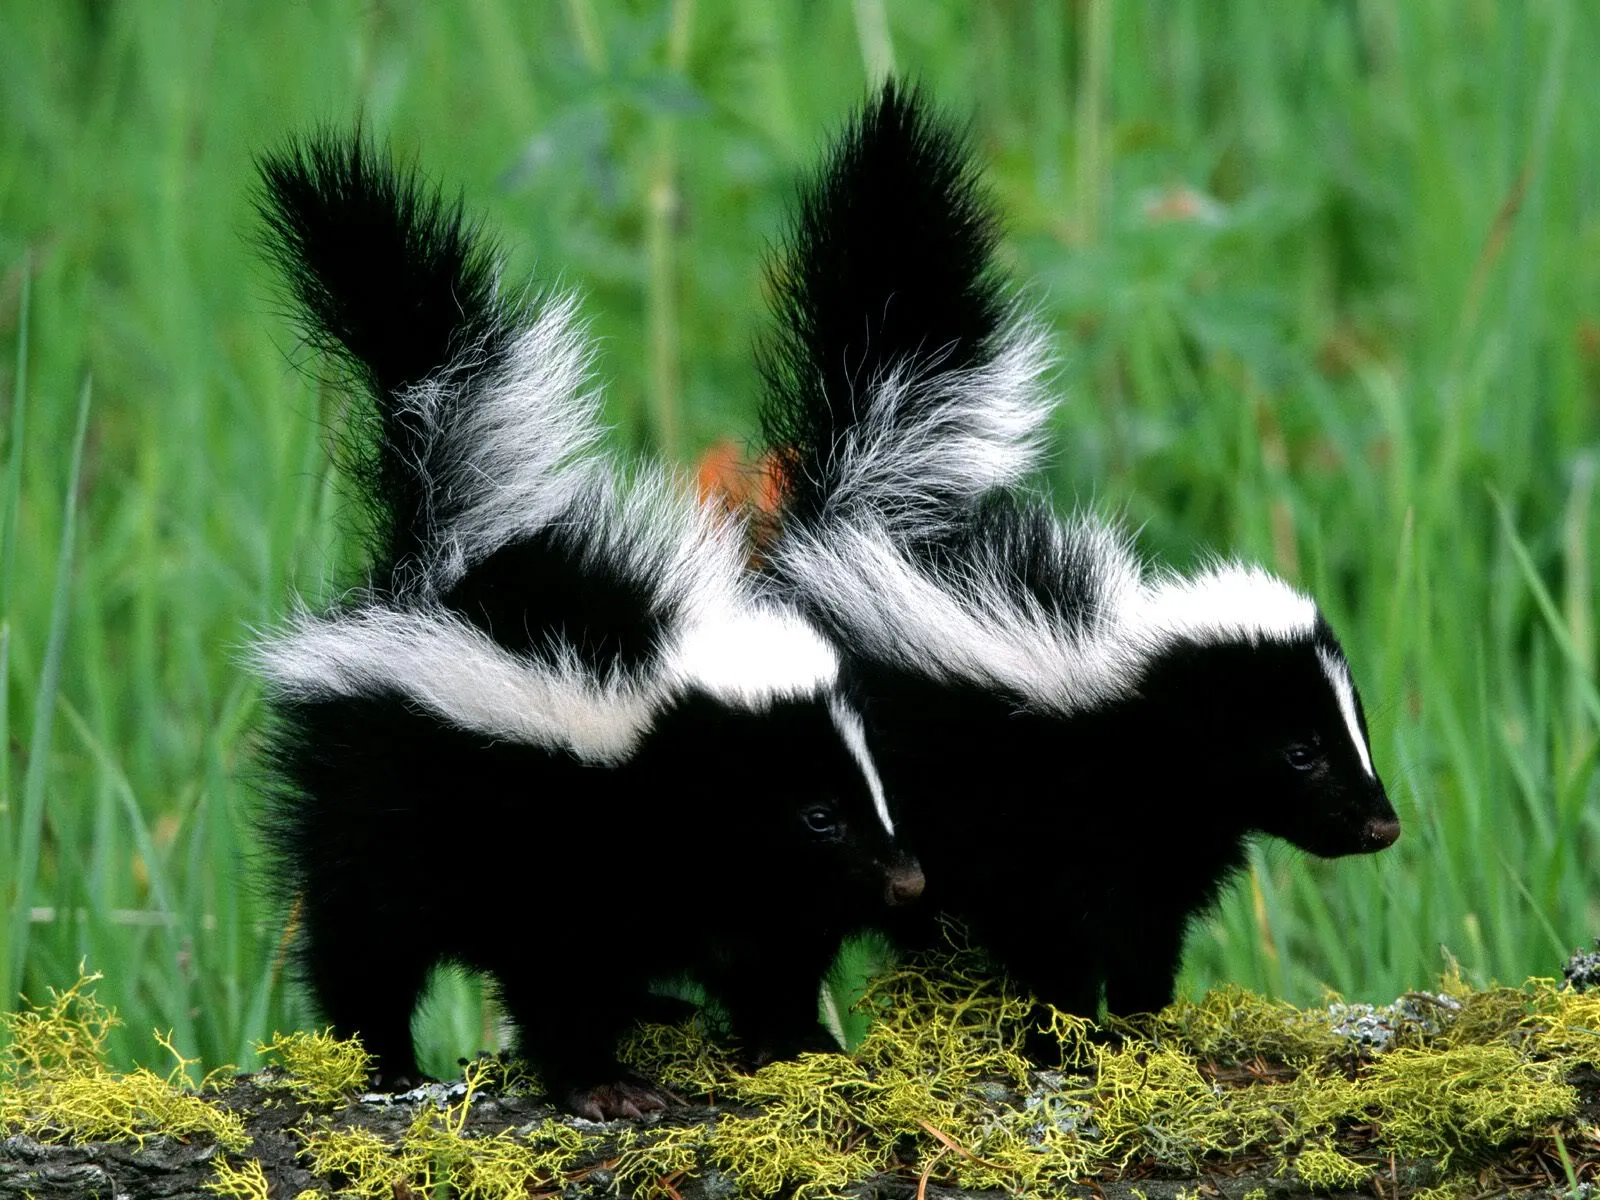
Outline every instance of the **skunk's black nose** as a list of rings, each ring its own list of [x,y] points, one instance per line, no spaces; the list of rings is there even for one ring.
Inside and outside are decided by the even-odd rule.
[[[1363,841],[1366,847],[1374,851],[1383,849],[1393,844],[1401,835],[1401,827],[1397,818],[1373,818],[1367,822],[1362,831]]]
[[[920,897],[925,887],[925,878],[918,862],[914,859],[904,859],[891,866],[887,873],[885,900],[889,906],[899,906],[908,904]]]

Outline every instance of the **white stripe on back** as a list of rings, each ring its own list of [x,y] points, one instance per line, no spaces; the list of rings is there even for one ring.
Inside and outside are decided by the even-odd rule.
[[[553,749],[564,748],[586,761],[615,765],[631,756],[650,729],[663,700],[656,689],[621,674],[598,677],[570,655],[541,659],[511,653],[459,618],[441,609],[396,609],[373,607],[326,617],[296,612],[285,627],[259,641],[253,651],[257,669],[281,694],[299,699],[355,698],[397,694],[415,702],[455,727],[492,737]]]

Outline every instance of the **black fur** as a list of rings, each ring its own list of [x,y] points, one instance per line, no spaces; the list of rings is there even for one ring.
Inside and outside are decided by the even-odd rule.
[[[1119,580],[1146,595],[1154,585],[1114,531],[1091,522],[1066,522],[1045,505],[1006,489],[978,499],[953,497],[938,520],[903,524],[893,510],[836,503],[854,454],[895,454],[895,445],[862,434],[880,397],[870,383],[919,346],[956,348],[919,364],[929,375],[981,366],[1000,350],[992,217],[982,210],[965,144],[892,83],[843,136],[822,173],[808,184],[781,268],[777,312],[781,370],[770,369],[766,427],[788,488],[779,536],[766,552],[769,568],[855,660],[886,787],[901,799],[903,828],[931,878],[924,908],[893,932],[912,945],[932,936],[925,914],[941,911],[963,920],[998,963],[1041,999],[1080,1014],[1153,1010],[1170,1001],[1187,923],[1208,908],[1245,861],[1250,836],[1264,832],[1325,857],[1382,849],[1399,834],[1382,782],[1363,768],[1318,651],[1345,662],[1334,636],[1320,617],[1300,633],[1173,634],[1119,622]],[[981,627],[1006,612],[1062,632],[1061,640],[1017,648],[1019,660],[1068,656],[1104,649],[1120,666],[1108,685],[1066,697],[1030,685],[1030,664],[970,664],[954,644],[945,656],[917,640],[935,616],[898,623],[873,606],[881,577],[847,562],[864,526],[894,543],[906,573],[933,581]],[[982,398],[929,387],[930,406],[982,407]],[[885,297],[915,296],[902,324],[883,321]],[[835,545],[842,564],[821,573],[810,547]],[[943,412],[912,413],[925,430],[949,427]],[[840,587],[841,572],[867,586]]]
[[[273,755],[284,786],[264,825],[280,892],[302,898],[299,964],[323,1015],[342,1034],[358,1033],[387,1078],[416,1076],[409,1023],[431,967],[448,963],[492,974],[524,1055],[538,1067],[553,1096],[570,1096],[626,1076],[615,1060],[616,1038],[651,1005],[650,981],[686,973],[707,985],[756,1060],[826,1044],[817,1021],[817,988],[844,935],[884,904],[886,868],[903,865],[862,799],[845,792],[858,775],[819,702],[784,702],[769,713],[737,713],[703,697],[688,699],[662,718],[638,755],[620,767],[597,766],[535,747],[486,739],[420,714],[401,697],[281,704]],[[833,808],[838,824],[830,835],[814,834],[805,817],[816,808]]]
[[[995,490],[967,508],[936,537],[909,540],[906,551],[928,571],[949,581],[951,585],[1003,597],[1005,603],[1016,607],[1033,606],[1059,623],[1082,628],[1105,616],[1106,566],[1099,547],[1067,526],[1049,504],[1035,497]]]
[[[429,969],[444,962],[492,974],[527,1055],[557,1095],[588,1116],[634,1115],[661,1097],[626,1076],[614,1056],[618,1034],[651,1006],[651,980],[687,974],[706,984],[755,1058],[788,1054],[826,1040],[816,1021],[817,988],[842,935],[921,890],[921,873],[879,822],[868,780],[833,715],[846,698],[833,682],[734,702],[714,685],[663,673],[663,648],[684,621],[684,584],[657,576],[673,556],[672,527],[627,526],[617,480],[583,476],[541,526],[509,513],[505,528],[451,532],[477,478],[453,432],[496,390],[523,328],[539,314],[498,298],[490,249],[454,206],[356,137],[322,134],[263,161],[263,206],[270,244],[300,301],[311,342],[345,360],[371,411],[355,449],[357,497],[380,516],[368,566],[373,585],[307,626],[354,640],[367,618],[397,615],[487,634],[495,660],[534,672],[576,662],[596,688],[624,679],[656,699],[636,749],[605,761],[477,730],[398,686],[370,659],[354,679],[297,644],[295,630],[263,641],[274,720],[268,753],[277,775],[261,823],[282,903],[302,902],[297,962],[319,1006],[341,1034],[359,1033],[389,1079],[416,1074],[409,1024]],[[435,397],[426,422],[416,419],[417,388]]]
[[[580,512],[568,520],[507,543],[475,564],[448,593],[444,601],[504,647],[521,652],[539,652],[554,644],[566,647],[591,671],[632,670],[645,666],[654,655],[677,606],[659,595],[650,582],[607,558],[586,536],[587,526]]]

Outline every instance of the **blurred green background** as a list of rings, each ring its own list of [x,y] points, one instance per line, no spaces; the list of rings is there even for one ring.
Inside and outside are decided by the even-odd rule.
[[[779,232],[793,183],[871,80],[890,67],[915,75],[974,128],[1009,223],[1005,259],[1059,337],[1061,409],[1052,485],[1059,500],[1125,514],[1149,551],[1181,566],[1211,551],[1259,559],[1317,594],[1346,643],[1370,710],[1376,755],[1406,827],[1398,847],[1379,857],[1322,864],[1268,845],[1219,913],[1192,934],[1184,987],[1230,980],[1309,1003],[1329,989],[1375,1001],[1430,982],[1452,954],[1475,982],[1548,973],[1600,928],[1594,559],[1600,370],[1600,7],[1576,2],[1255,3],[680,0],[666,5],[373,0],[325,4],[0,3],[0,616],[0,809],[5,995],[72,981],[85,961],[127,1022],[114,1044],[121,1060],[158,1061],[152,1026],[207,1063],[251,1064],[253,1039],[313,1019],[275,970],[282,928],[252,889],[248,819],[259,694],[240,663],[251,629],[275,620],[293,593],[321,600],[349,552],[321,435],[334,402],[292,367],[297,343],[253,244],[252,157],[313,122],[366,121],[503,232],[514,284],[530,276],[583,289],[621,446],[660,449],[688,467],[716,439],[752,435],[763,250]],[[445,980],[423,1023],[433,1069],[495,1037],[492,1009],[471,984]],[[530,905],[569,909],[486,827],[472,859],[442,859],[426,885],[471,921],[474,871],[527,870]],[[689,864],[666,864],[660,893],[703,891]],[[1125,869],[1140,872],[1138,831],[1130,828]],[[551,962],[553,987],[583,965]],[[1019,830],[1019,853],[1051,865]]]

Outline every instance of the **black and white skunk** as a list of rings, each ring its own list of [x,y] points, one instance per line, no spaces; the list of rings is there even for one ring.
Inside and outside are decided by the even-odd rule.
[[[1312,601],[1262,570],[1220,562],[1188,578],[1144,566],[1120,531],[1090,516],[1065,520],[1019,485],[1038,460],[1047,414],[1044,339],[1008,299],[992,260],[997,221],[964,142],[914,92],[892,84],[869,102],[804,189],[790,239],[771,270],[778,330],[764,351],[767,438],[786,497],[778,528],[764,551],[766,568],[844,649],[856,672],[884,783],[901,803],[901,829],[929,872],[926,906],[962,918],[980,945],[1038,998],[1079,1014],[1156,1010],[1171,1000],[1185,929],[1245,863],[1248,837],[1266,832],[1322,857],[1377,851],[1395,841],[1400,827],[1372,761],[1361,703],[1338,641]]]
[[[270,751],[278,781],[263,826],[283,900],[301,900],[298,964],[323,1014],[341,1034],[359,1033],[386,1079],[416,1075],[410,1021],[431,967],[444,962],[492,974],[525,1054],[574,1111],[599,1119],[662,1106],[662,1095],[617,1064],[617,1035],[650,1005],[650,981],[685,974],[703,981],[757,1059],[818,1044],[817,988],[843,934],[921,892],[921,870],[903,850],[835,651],[798,613],[763,595],[745,568],[746,533],[649,468],[623,476],[600,448],[599,403],[571,297],[513,302],[499,292],[494,248],[438,192],[353,136],[316,135],[262,161],[261,214],[312,343],[343,364],[358,414],[342,455],[372,524],[367,583],[325,612],[299,611],[255,647],[275,718]]]

